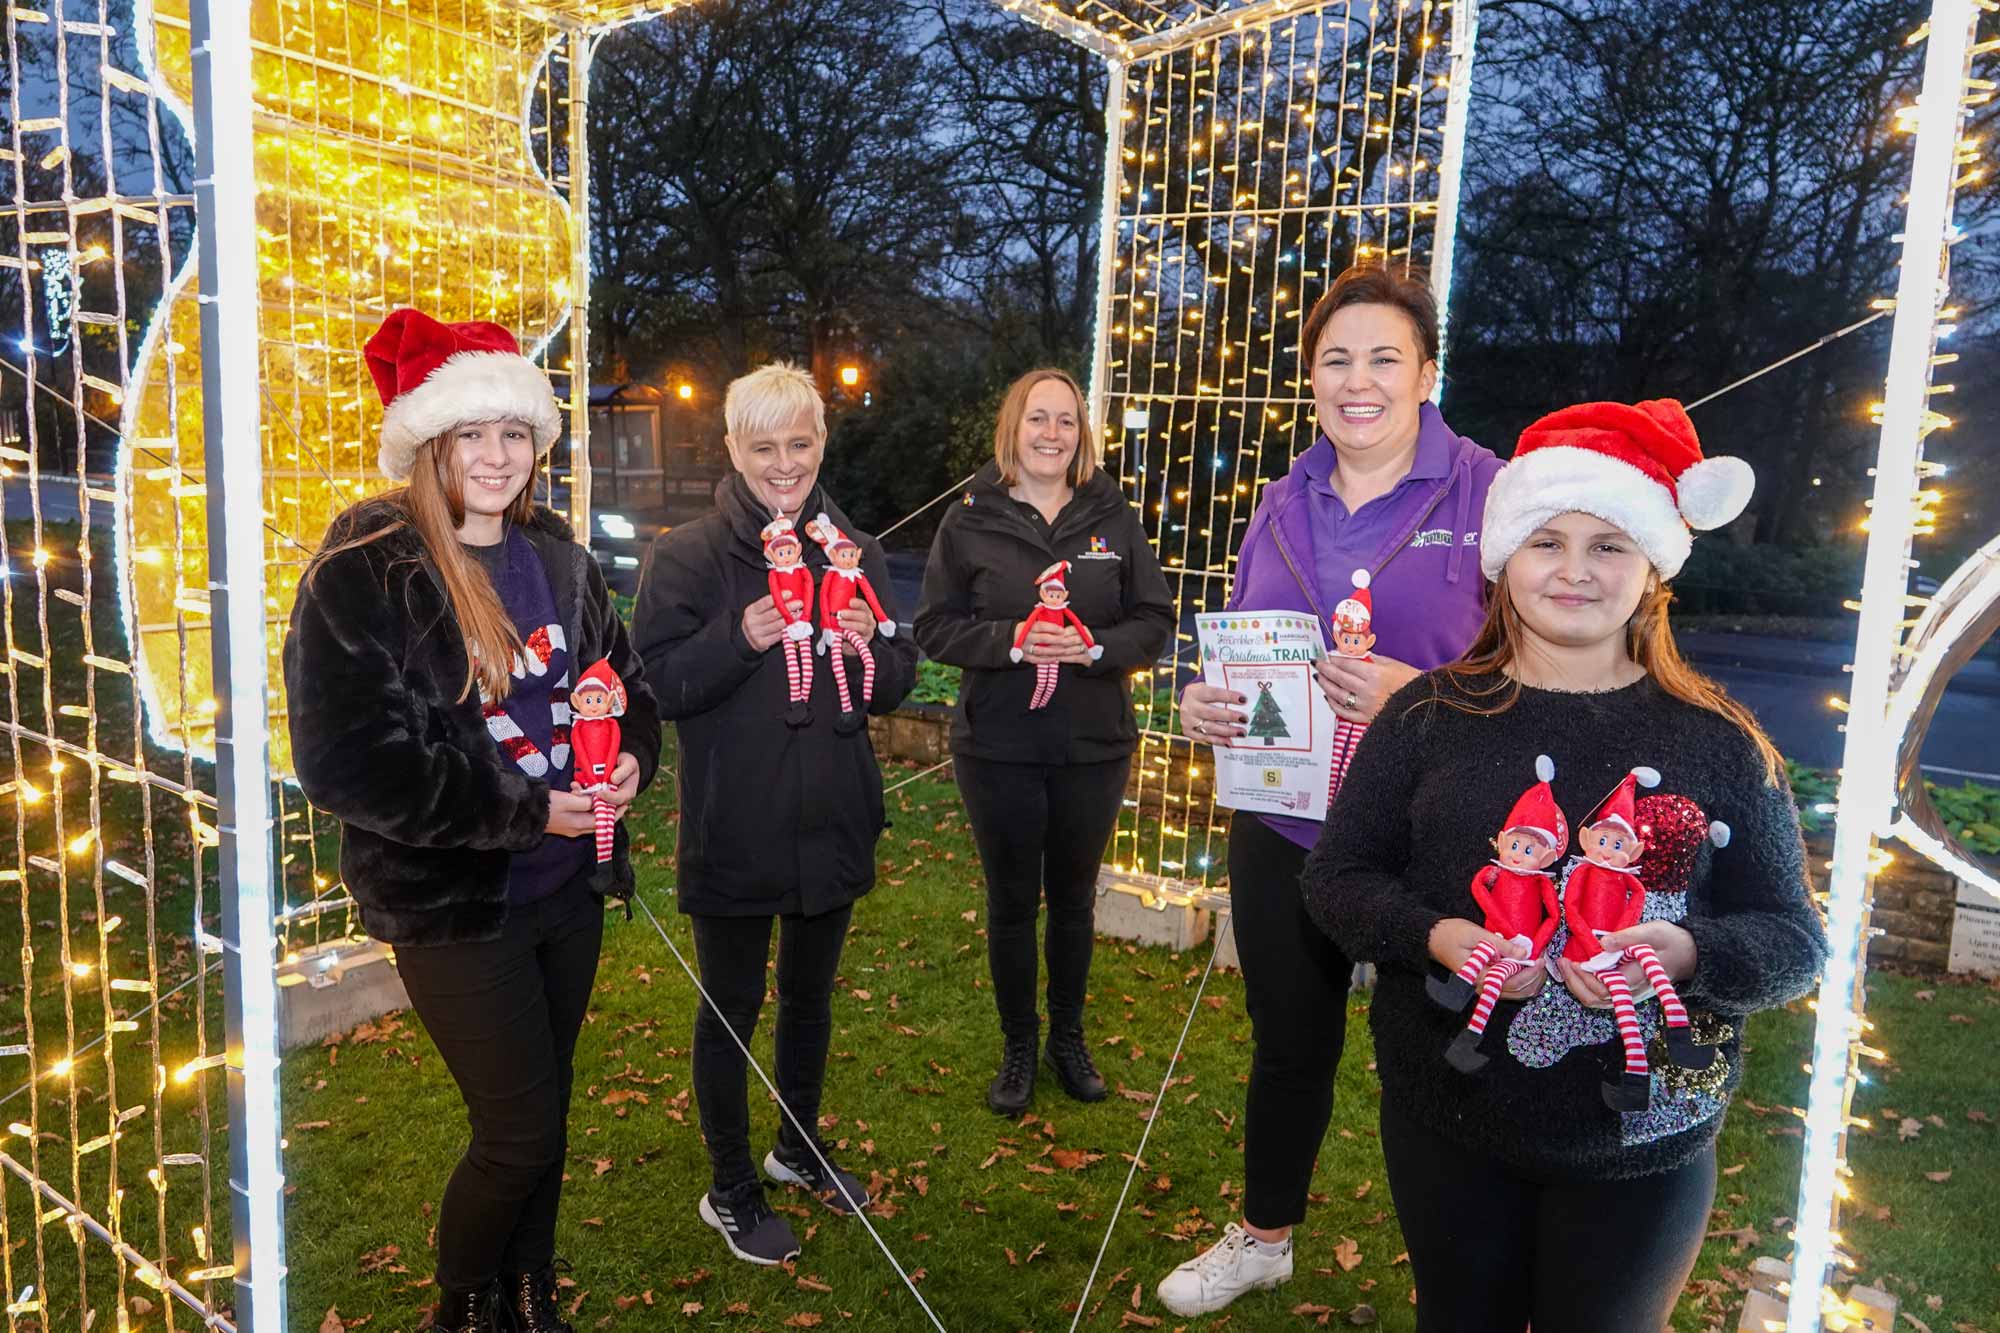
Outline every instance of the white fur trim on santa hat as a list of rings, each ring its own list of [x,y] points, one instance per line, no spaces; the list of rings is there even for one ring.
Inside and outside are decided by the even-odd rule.
[[[387,406],[382,426],[378,468],[393,481],[407,480],[418,448],[460,425],[515,419],[525,422],[532,432],[537,458],[546,454],[562,431],[561,415],[545,372],[526,357],[503,352],[463,351],[449,357],[417,387],[404,393]]]
[[[1538,780],[1545,783],[1552,781],[1555,775],[1555,768],[1553,760],[1548,755],[1538,755],[1535,761],[1535,770]]]
[[[1536,530],[1555,517],[1570,512],[1585,512],[1615,526],[1634,540],[1664,580],[1678,574],[1691,549],[1691,534],[1668,489],[1633,465],[1594,450],[1565,445],[1537,448],[1507,463],[1494,478],[1487,497],[1481,536],[1481,567],[1486,579],[1496,581],[1508,560]]]

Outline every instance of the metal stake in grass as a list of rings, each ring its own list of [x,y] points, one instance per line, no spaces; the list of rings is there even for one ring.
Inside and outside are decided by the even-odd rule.
[[[1211,954],[1190,1004],[1179,1039],[1169,1061],[1126,1177],[1082,1293],[1079,1297],[1075,1315],[1070,1326],[1070,1333],[1074,1333],[1083,1316],[1090,1290],[1100,1269],[1111,1238],[1142,1160],[1145,1147],[1151,1131],[1164,1109],[1164,1098],[1170,1087],[1195,1014],[1198,1009],[1224,935],[1232,927],[1233,915],[1223,914]]]
[[[819,1149],[816,1133],[801,1122],[744,1043],[680,951],[674,944],[643,895],[635,890],[633,897],[705,1002],[723,1021],[723,1027],[789,1122],[829,1176],[835,1176],[835,1170]],[[867,1217],[865,1209],[856,1209],[852,1215],[858,1219],[939,1333],[948,1333],[944,1325],[918,1290],[914,1282]]]

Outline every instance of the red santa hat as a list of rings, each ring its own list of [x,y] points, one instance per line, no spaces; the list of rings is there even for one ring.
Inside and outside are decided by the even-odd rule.
[[[775,545],[788,542],[792,544],[802,546],[797,530],[790,519],[780,516],[761,529],[760,536],[767,556]]]
[[[1635,822],[1635,786],[1653,787],[1658,785],[1661,777],[1656,770],[1643,766],[1634,768],[1627,774],[1584,823],[1583,827],[1588,828],[1604,823],[1620,824],[1631,836],[1637,837],[1639,832]]]
[[[546,454],[562,431],[562,418],[545,372],[522,354],[514,334],[501,325],[480,321],[446,324],[407,306],[393,311],[364,345],[365,360],[386,410],[381,428],[378,467],[391,481],[407,480],[418,449],[459,425],[517,419],[530,426],[537,458]]]
[[[836,550],[850,548],[858,549],[858,544],[839,529],[824,511],[807,522],[806,531],[830,556]]]
[[[572,697],[590,689],[603,689],[610,694],[612,701],[611,716],[623,716],[626,705],[626,694],[622,679],[611,666],[607,658],[601,658],[586,669],[579,677],[571,692]]]
[[[1521,795],[1510,811],[1502,828],[1503,833],[1516,830],[1528,831],[1540,836],[1559,852],[1568,847],[1569,832],[1564,815],[1555,802],[1550,785],[1555,773],[1553,761],[1548,755],[1539,755],[1534,763],[1538,781]]]
[[[1372,623],[1372,596],[1370,590],[1371,576],[1368,570],[1364,568],[1353,570],[1352,577],[1353,592],[1337,604],[1334,610],[1334,619],[1339,626],[1355,631],[1366,631]]]
[[[1679,402],[1662,398],[1633,404],[1598,402],[1575,405],[1544,416],[1524,430],[1512,459],[1494,477],[1485,505],[1480,561],[1486,578],[1496,581],[1507,561],[1535,530],[1560,514],[1583,511],[1612,524],[1632,538],[1665,580],[1677,575],[1691,550],[1692,531],[1719,528],[1742,514],[1756,483],[1749,465],[1736,457],[1704,457],[1693,425]]]
[[[1045,586],[1053,586],[1067,589],[1063,576],[1070,569],[1070,561],[1062,560],[1048,567],[1036,577],[1035,582],[1038,588]]]

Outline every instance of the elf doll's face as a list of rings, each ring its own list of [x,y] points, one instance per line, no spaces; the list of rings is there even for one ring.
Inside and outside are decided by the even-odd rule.
[[[1621,823],[1613,820],[1583,828],[1580,838],[1581,849],[1588,860],[1613,869],[1627,868],[1637,861],[1645,848],[1638,837]]]
[[[844,570],[853,570],[859,566],[862,552],[858,546],[850,545],[842,545],[833,548],[830,559],[837,568]]]
[[[613,700],[611,692],[600,686],[592,684],[584,686],[572,692],[570,702],[573,713],[584,718],[596,718],[612,716]]]
[[[1363,658],[1368,656],[1377,637],[1367,628],[1348,622],[1338,622],[1335,635],[1335,650],[1340,655],[1353,658]]]
[[[802,547],[796,539],[788,538],[767,545],[767,557],[772,565],[781,568],[786,568],[798,563]]]
[[[1546,868],[1556,860],[1561,851],[1535,831],[1526,829],[1513,829],[1505,832],[1493,842],[1497,860],[1507,869],[1526,872],[1538,871]]]
[[[1039,593],[1042,605],[1051,609],[1061,609],[1066,605],[1068,598],[1066,587],[1059,583],[1050,582],[1040,586]]]

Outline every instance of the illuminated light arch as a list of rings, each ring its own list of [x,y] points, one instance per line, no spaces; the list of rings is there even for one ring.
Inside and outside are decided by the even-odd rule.
[[[1889,860],[1876,839],[1896,835],[1957,874],[1974,865],[1938,827],[1922,788],[1915,761],[1938,694],[1996,617],[1995,542],[1948,580],[1907,641],[1903,632],[1913,538],[1933,530],[1939,492],[1926,484],[1943,470],[1924,458],[1924,438],[1950,421],[1930,408],[1939,326],[1946,301],[1951,246],[1962,234],[1953,218],[1955,192],[1978,153],[1960,137],[1966,107],[1993,98],[1993,84],[1969,77],[1978,17],[1992,0],[1935,0],[1928,20],[1910,40],[1928,39],[1921,92],[1898,120],[1915,138],[1873,490],[1828,892],[1825,901],[1831,953],[1818,990],[1791,1279],[1783,1328],[1795,1333],[1852,1327],[1851,1310],[1828,1283],[1829,1272],[1849,1266],[1838,1227],[1842,1202],[1850,1197],[1845,1147],[1861,1060],[1883,1055],[1868,1044],[1864,985],[1872,877]],[[1992,892],[1991,875],[1971,877]],[[1898,817],[1899,788],[1908,805]]]

